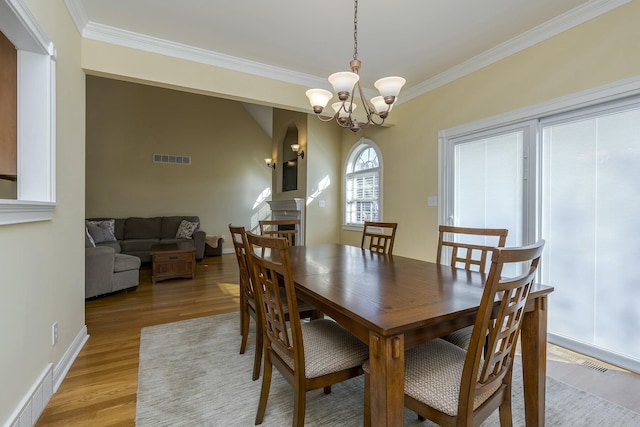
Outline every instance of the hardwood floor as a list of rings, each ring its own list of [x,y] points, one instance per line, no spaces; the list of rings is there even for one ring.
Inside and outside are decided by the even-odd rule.
[[[239,301],[238,270],[235,255],[229,254],[205,259],[197,263],[195,279],[173,279],[151,285],[151,268],[144,265],[140,273],[140,285],[136,291],[116,294],[86,302],[86,323],[90,337],[58,390],[53,396],[36,426],[133,426],[135,418],[140,332],[143,327],[193,318],[238,311]]]
[[[165,281],[152,285],[149,266],[142,266],[140,277],[140,285],[136,291],[99,298],[86,302],[86,323],[90,337],[60,387],[47,406],[36,426],[133,426],[135,418],[140,331],[143,327],[204,316],[226,313],[238,310],[239,298],[238,271],[235,255],[227,254],[218,257],[206,258],[196,264],[196,275],[193,280],[179,279]],[[555,346],[549,346],[548,359],[548,375],[640,413],[640,376]]]

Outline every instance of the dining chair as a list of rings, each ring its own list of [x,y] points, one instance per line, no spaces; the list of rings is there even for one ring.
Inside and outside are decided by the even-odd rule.
[[[409,350],[405,354],[404,406],[419,414],[420,419],[426,418],[442,426],[476,426],[499,408],[500,423],[502,427],[512,426],[511,392],[513,361],[527,301],[544,246],[544,239],[534,244],[516,248],[500,248],[493,252],[491,265],[474,325],[469,349],[465,351],[452,343],[438,338]],[[366,362],[363,367],[365,374],[365,425],[370,425],[369,382],[369,366]],[[516,264],[522,270],[513,277],[503,277],[505,265]]]
[[[478,228],[447,226],[440,224],[436,263],[441,264],[446,257],[445,252],[450,250],[451,254],[449,265],[455,268],[460,268],[470,271],[478,271],[484,274],[491,259],[491,255],[496,248],[505,246],[509,229]],[[442,338],[466,350],[469,344],[473,327],[469,326],[444,336]]]
[[[290,246],[292,246],[296,243],[295,239],[300,237],[298,232],[300,225],[300,220],[296,219],[292,219],[288,220],[260,220],[259,223],[260,234],[271,237],[279,237],[286,238]]]
[[[260,375],[263,347],[263,336],[261,318],[258,312],[260,306],[257,305],[248,263],[247,250],[248,245],[247,241],[245,228],[241,226],[234,226],[229,223],[229,228],[239,270],[240,294],[240,307],[241,339],[240,355],[245,353],[249,334],[250,318],[254,318],[256,333],[256,340],[253,371],[252,378],[254,381],[258,379]],[[315,318],[319,315],[312,306],[301,301],[297,306],[300,318]],[[286,309],[286,321],[289,317],[289,313]]]
[[[298,317],[292,316],[288,325],[284,320],[284,305],[288,305],[290,312],[297,312],[297,299],[291,269],[287,239],[262,236],[247,232],[249,263],[259,305],[264,332],[264,366],[261,393],[255,421],[255,425],[263,423],[271,384],[272,370],[274,366],[293,387],[294,397],[293,426],[304,426],[307,391],[323,388],[326,394],[330,393],[332,384],[338,383],[362,374],[362,364],[369,356],[368,346],[330,319],[317,319],[302,323]],[[279,276],[283,281],[287,297],[285,302],[279,290]]]
[[[450,262],[451,267],[474,271],[485,272],[490,260],[490,255],[496,247],[505,247],[508,231],[507,229],[482,228],[459,227],[440,225],[438,243],[436,263],[441,264],[444,257],[444,252],[450,249],[451,253]]]
[[[365,221],[364,224],[361,245],[362,249],[368,248],[370,251],[392,255],[397,225],[397,223],[379,222],[375,222]]]

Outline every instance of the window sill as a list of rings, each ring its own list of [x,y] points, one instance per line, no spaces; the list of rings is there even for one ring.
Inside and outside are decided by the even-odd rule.
[[[45,202],[38,202],[14,200],[8,200],[0,200],[0,225],[14,224],[41,221],[51,220],[52,218],[55,207],[55,203]]]
[[[349,224],[344,224],[343,223],[342,228],[344,231],[349,231],[362,232],[364,227],[363,225]]]

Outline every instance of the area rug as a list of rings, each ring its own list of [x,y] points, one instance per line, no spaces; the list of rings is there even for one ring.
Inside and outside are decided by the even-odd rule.
[[[144,328],[141,333],[136,426],[253,426],[260,393],[261,380],[253,382],[251,378],[255,342],[252,330],[246,353],[240,356],[239,313],[232,313]],[[640,426],[640,414],[548,377],[547,387],[546,426]],[[326,395],[320,390],[308,392],[305,426],[317,426],[354,427],[362,425],[363,402],[363,378],[359,377],[333,386],[331,394]],[[293,390],[275,369],[263,427],[280,427],[292,424]],[[521,369],[514,369],[513,426],[524,426]],[[405,426],[434,426],[428,421],[420,422],[412,412],[405,410]],[[481,426],[488,427],[500,426],[497,411]]]

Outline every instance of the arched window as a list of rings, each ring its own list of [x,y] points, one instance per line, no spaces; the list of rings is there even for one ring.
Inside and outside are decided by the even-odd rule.
[[[345,174],[345,226],[360,226],[366,221],[382,221],[381,213],[382,203],[381,187],[382,175],[382,160],[379,149],[371,140],[361,139],[352,149],[348,157]]]

